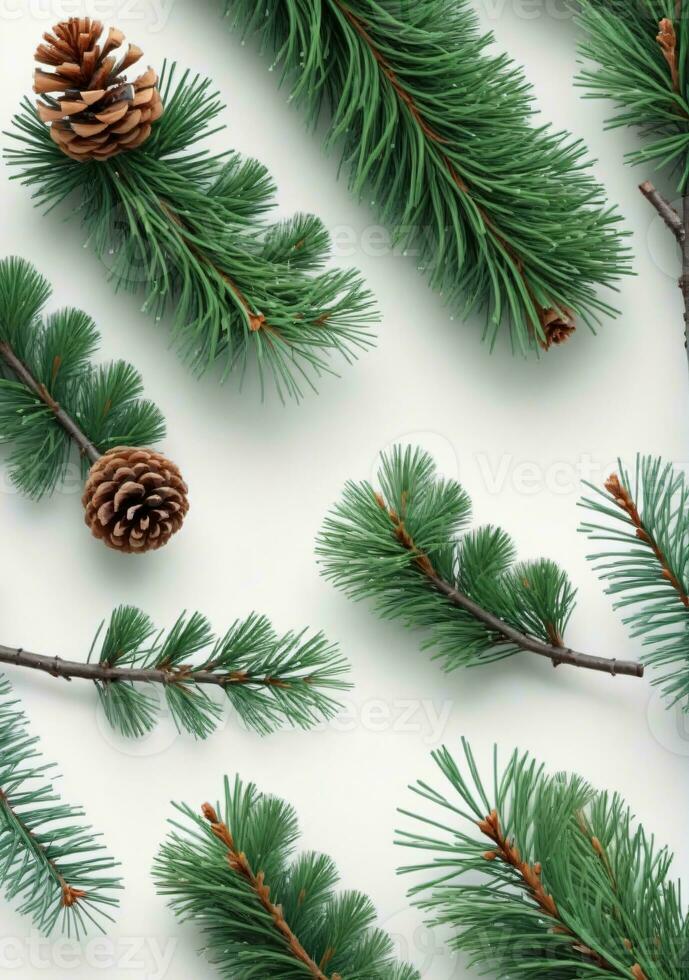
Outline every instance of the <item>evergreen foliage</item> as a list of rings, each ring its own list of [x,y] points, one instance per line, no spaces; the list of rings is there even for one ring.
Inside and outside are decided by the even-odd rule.
[[[680,702],[689,711],[689,488],[684,474],[658,458],[639,456],[632,475],[619,465],[619,475],[608,480],[604,491],[588,483],[595,496],[582,499],[582,505],[592,513],[581,528],[595,542],[606,542],[605,549],[589,556],[614,599],[615,608],[624,610],[624,620],[634,637],[642,637],[646,650],[645,661],[662,672],[655,680],[671,703]]]
[[[484,782],[469,744],[463,742],[463,759],[456,759],[446,747],[433,754],[446,784],[441,790],[419,781],[412,789],[431,808],[420,813],[401,812],[413,821],[413,829],[400,832],[398,843],[424,853],[420,863],[401,870],[424,877],[411,891],[416,904],[428,913],[431,924],[452,929],[452,947],[467,954],[471,966],[482,976],[556,980],[617,977],[635,980],[678,980],[685,976],[689,942],[689,925],[682,907],[679,885],[671,879],[672,856],[639,825],[624,800],[617,794],[597,791],[577,775],[550,775],[527,754],[514,753],[503,769],[495,754],[494,774]]]
[[[11,447],[8,459],[11,478],[19,490],[35,498],[51,493],[64,477],[75,448],[71,437],[47,402],[51,401],[66,412],[101,453],[120,445],[147,445],[161,439],[165,433],[165,423],[160,410],[151,402],[141,398],[143,387],[141,377],[131,365],[123,361],[94,366],[91,360],[98,346],[99,336],[94,323],[85,313],[74,309],[63,309],[42,320],[42,314],[51,292],[47,281],[25,260],[14,257],[0,261],[0,442]],[[48,398],[41,397],[12,369],[4,355],[7,349],[20,361]],[[83,456],[85,471],[92,462]]]
[[[466,0],[295,0],[225,0],[225,13],[245,36],[256,34],[275,57],[273,65],[292,88],[290,98],[303,105],[311,126],[325,113],[329,121],[327,149],[341,149],[342,163],[356,196],[367,195],[392,234],[394,243],[412,250],[433,287],[441,292],[451,310],[466,318],[472,311],[485,311],[484,339],[492,347],[503,327],[509,334],[512,349],[520,354],[563,341],[572,332],[575,316],[594,328],[602,315],[615,312],[597,294],[599,285],[612,286],[628,271],[629,258],[615,209],[606,204],[604,191],[591,175],[586,148],[568,134],[535,124],[532,91],[521,70],[505,55],[489,51],[493,36],[480,34],[477,19]]]
[[[203,740],[215,730],[222,715],[222,701],[205,692],[212,689],[221,692],[247,727],[261,734],[268,734],[285,725],[307,729],[334,716],[340,706],[332,695],[351,686],[344,678],[350,669],[348,663],[320,632],[307,637],[306,631],[277,635],[266,617],[253,614],[234,623],[225,634],[216,638],[207,619],[199,613],[181,614],[169,632],[157,631],[149,617],[136,607],[120,606],[114,611],[104,632],[102,623],[96,635],[86,664],[0,647],[0,662],[42,671],[57,677],[91,680],[96,686],[104,712],[111,725],[126,737],[138,738],[155,728],[161,705],[153,690],[162,687],[170,714],[177,728]]]
[[[261,375],[272,374],[280,394],[299,398],[322,372],[333,372],[328,359],[336,351],[349,361],[357,350],[371,345],[370,324],[376,318],[371,297],[356,272],[337,269],[322,271],[330,239],[320,219],[301,214],[285,221],[267,222],[275,187],[264,166],[230,151],[216,156],[198,145],[221,127],[215,124],[224,107],[209,81],[185,73],[177,79],[174,68],[164,70],[159,84],[166,111],[143,146],[108,160],[83,163],[70,159],[59,148],[27,99],[15,119],[12,146],[5,151],[7,161],[19,171],[16,176],[33,189],[35,202],[49,210],[68,201],[85,225],[88,246],[103,260],[116,287],[145,295],[143,308],[158,320],[172,310],[173,341],[195,371],[201,372],[218,362],[224,378],[237,364],[243,372],[249,355],[254,357]]]
[[[396,447],[382,457],[378,478],[381,489],[379,493],[368,483],[347,482],[342,500],[325,520],[317,545],[324,575],[353,599],[372,598],[381,617],[401,619],[406,626],[424,628],[428,635],[423,647],[433,649],[447,671],[496,661],[525,650],[549,656],[554,663],[569,662],[588,667],[588,658],[565,648],[563,637],[575,603],[575,592],[566,574],[552,561],[544,559],[515,563],[515,549],[509,534],[493,525],[469,530],[472,503],[458,482],[439,478],[432,458],[420,449]],[[595,668],[616,671],[604,660]]]
[[[689,20],[675,0],[635,0],[630,4],[612,0],[582,0],[579,21],[586,35],[581,52],[593,64],[582,71],[581,78],[591,97],[612,100],[617,106],[617,113],[609,122],[610,127],[632,126],[640,129],[644,138],[642,147],[628,155],[629,162],[635,164],[650,163],[657,169],[668,167],[676,173],[678,191],[685,192],[689,178],[689,106],[687,84],[687,55],[689,51]],[[665,17],[673,22],[676,47],[676,63],[679,74],[677,87],[673,87],[671,71],[658,39],[660,22]]]
[[[153,873],[159,893],[166,897],[180,919],[193,922],[202,929],[205,941],[203,952],[223,977],[239,980],[296,980],[306,977],[329,980],[420,980],[413,967],[395,962],[391,937],[373,925],[377,916],[370,900],[359,892],[335,892],[339,876],[332,859],[309,851],[294,857],[299,832],[294,808],[278,798],[261,795],[254,785],[226,779],[223,803],[214,808],[206,803],[202,816],[186,805],[175,805],[181,817],[171,822],[173,829],[161,848]]]
[[[79,938],[92,923],[102,930],[104,921],[111,920],[109,910],[118,904],[116,893],[120,888],[120,879],[114,876],[115,863],[105,852],[93,831],[82,822],[83,812],[60,799],[53,790],[48,775],[53,767],[44,762],[37,747],[38,739],[29,734],[26,718],[4,677],[0,676],[0,880],[8,901],[16,901],[20,912],[31,917],[36,928],[49,935],[59,923],[67,935]]]

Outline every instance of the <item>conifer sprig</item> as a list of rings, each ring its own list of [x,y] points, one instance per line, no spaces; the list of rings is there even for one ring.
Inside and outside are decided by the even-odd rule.
[[[424,877],[410,892],[416,904],[428,913],[430,923],[453,930],[452,947],[465,953],[480,974],[502,978],[586,978],[638,980],[677,980],[684,975],[689,944],[689,930],[678,884],[671,879],[672,856],[648,835],[619,795],[595,790],[577,775],[550,775],[527,754],[514,753],[505,768],[499,765],[496,750],[492,777],[484,782],[469,744],[463,739],[463,759],[456,759],[446,747],[432,754],[447,784],[443,791],[421,782],[411,788],[431,808],[420,813],[400,811],[414,822],[413,829],[400,831],[398,843],[428,855],[402,871]]]
[[[79,938],[93,923],[102,930],[104,921],[111,920],[110,910],[118,904],[117,891],[121,888],[120,879],[112,873],[117,864],[106,854],[95,833],[82,822],[84,812],[59,799],[48,780],[53,766],[45,764],[37,747],[38,739],[29,734],[26,718],[17,701],[13,699],[9,683],[0,674],[0,882],[9,901],[17,901],[20,913],[30,916],[36,927],[47,935],[60,924],[67,935]]]
[[[42,319],[43,311],[52,291],[47,281],[25,260],[14,257],[0,261],[0,442],[10,446],[9,463],[11,479],[21,491],[36,499],[52,492],[64,477],[76,446],[82,458],[84,472],[106,451],[119,445],[142,446],[156,442],[165,436],[165,421],[157,406],[142,398],[143,380],[133,366],[123,361],[95,366],[91,361],[99,343],[99,334],[91,318],[81,311],[67,308]]]
[[[579,21],[586,34],[581,53],[595,66],[584,68],[580,79],[592,97],[610,99],[616,104],[617,113],[608,123],[609,127],[631,126],[639,129],[644,137],[643,147],[627,155],[629,163],[651,165],[658,170],[666,169],[674,176],[678,193],[682,195],[681,215],[649,179],[641,183],[640,190],[656,210],[679,244],[682,255],[680,285],[684,300],[685,344],[689,358],[689,78],[687,71],[689,51],[689,5],[686,0],[636,0],[631,4],[610,0],[582,0]]]
[[[219,363],[223,378],[238,365],[242,374],[250,357],[255,361],[261,376],[272,375],[280,395],[298,398],[322,373],[334,373],[329,358],[337,352],[347,360],[371,345],[370,324],[378,318],[370,295],[357,272],[337,269],[322,271],[329,248],[329,237],[319,218],[301,214],[287,220],[270,223],[265,217],[273,206],[274,184],[264,166],[231,151],[214,156],[198,144],[222,127],[215,123],[224,107],[209,81],[185,72],[177,79],[174,67],[164,69],[159,86],[166,110],[143,145],[109,160],[81,162],[70,159],[56,145],[32,104],[25,99],[10,136],[14,143],[4,152],[9,164],[19,169],[16,177],[33,189],[36,204],[50,210],[65,201],[73,201],[86,229],[86,243],[102,259],[116,288],[144,295],[143,309],[160,321],[171,310],[174,342],[196,373]]]
[[[581,527],[592,541],[606,542],[605,549],[589,556],[614,599],[615,608],[624,610],[624,620],[634,637],[642,637],[646,651],[644,661],[662,672],[653,682],[661,686],[670,703],[682,702],[685,710],[689,710],[689,490],[685,475],[656,457],[638,457],[633,476],[619,463],[619,472],[608,479],[603,490],[587,483],[596,496],[584,498],[581,503],[593,515]]]
[[[641,664],[580,653],[565,646],[564,633],[575,604],[575,593],[565,573],[553,562],[543,559],[515,564],[515,549],[507,533],[493,525],[468,531],[472,502],[457,481],[439,479],[432,457],[418,449],[397,447],[382,456],[378,478],[381,490],[377,491],[368,483],[347,483],[342,500],[324,522],[317,546],[325,576],[354,599],[373,598],[377,612],[385,618],[400,618],[407,627],[421,627],[429,632],[424,648],[432,648],[446,670],[489,663],[526,651],[550,659],[554,666],[565,664],[616,674],[643,676]]]
[[[359,892],[335,892],[339,877],[331,858],[311,852],[293,856],[299,834],[296,813],[285,801],[259,793],[254,785],[226,779],[223,803],[215,806],[206,803],[199,814],[186,805],[175,804],[181,819],[171,821],[173,828],[156,859],[154,878],[160,895],[165,896],[180,919],[200,925],[205,939],[204,953],[222,976],[242,980],[253,978],[284,980],[420,980],[415,968],[395,962],[391,937],[373,925],[377,916],[370,900]]]
[[[350,666],[321,632],[308,637],[305,631],[278,636],[265,616],[253,615],[235,622],[224,635],[216,638],[207,619],[199,613],[182,614],[167,633],[157,632],[149,617],[136,607],[122,606],[115,610],[104,633],[102,623],[95,637],[87,662],[76,662],[0,645],[0,663],[37,670],[58,678],[89,680],[96,685],[104,712],[111,725],[126,737],[140,737],[155,728],[160,710],[159,700],[151,693],[154,687],[162,688],[171,715],[177,728],[203,740],[215,730],[222,715],[222,704],[205,691],[219,690],[249,729],[266,735],[285,725],[307,729],[335,714],[340,706],[332,695],[350,688],[345,678]]]
[[[305,0],[268,0],[259,6],[250,0],[225,0],[225,12],[245,35],[257,35],[275,56],[274,65],[291,84],[291,97],[303,105],[313,126],[324,109],[329,116],[328,149],[339,148],[355,194],[367,193],[397,242],[414,251],[432,286],[442,292],[451,310],[465,316],[476,309],[486,312],[485,340],[492,348],[503,326],[508,331],[513,349],[520,354],[564,341],[573,331],[577,318],[594,328],[601,315],[614,312],[597,294],[598,286],[612,286],[630,269],[616,211],[606,203],[603,189],[591,176],[586,148],[567,134],[533,124],[532,92],[523,74],[505,55],[488,52],[493,37],[479,34],[477,19],[467,2],[452,0]]]

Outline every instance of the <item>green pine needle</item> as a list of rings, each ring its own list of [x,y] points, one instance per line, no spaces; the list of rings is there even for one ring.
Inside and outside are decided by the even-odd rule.
[[[640,128],[644,138],[644,147],[629,154],[628,161],[633,164],[652,163],[657,170],[668,166],[676,172],[678,192],[685,192],[689,178],[689,102],[687,98],[687,56],[689,52],[689,20],[685,15],[677,19],[675,0],[635,0],[634,4],[616,0],[582,0],[579,22],[587,37],[581,47],[582,56],[595,64],[581,71],[580,80],[592,98],[603,98],[616,103],[617,113],[607,122],[610,128],[629,126]],[[659,24],[664,17],[673,21],[677,45],[677,63],[679,71],[679,92],[673,90],[670,69],[658,42]]]
[[[679,885],[670,879],[672,856],[639,826],[625,802],[616,794],[596,791],[577,775],[549,775],[527,754],[514,753],[504,769],[499,765],[496,750],[493,776],[483,782],[469,744],[463,739],[463,759],[457,760],[446,747],[432,754],[447,784],[443,791],[419,781],[412,789],[429,806],[420,813],[400,811],[415,823],[411,830],[400,831],[398,843],[423,853],[419,862],[401,871],[424,877],[410,892],[416,905],[428,913],[430,924],[452,930],[451,947],[466,954],[478,975],[515,980],[586,978],[602,980],[613,977],[641,980],[680,980],[685,976],[689,942],[689,921],[683,912]]]
[[[93,923],[102,930],[106,921],[111,921],[109,910],[118,905],[116,893],[121,887],[119,878],[112,876],[116,863],[107,855],[91,829],[82,823],[83,811],[64,802],[53,792],[48,775],[53,767],[43,762],[37,746],[38,738],[29,734],[25,715],[12,695],[9,683],[0,675],[0,880],[8,900],[17,902],[20,913],[30,916],[36,927],[45,934],[51,933],[59,923],[68,936],[80,938]]]
[[[4,152],[9,164],[19,169],[16,177],[33,189],[36,204],[50,210],[75,195],[87,235],[86,242],[103,261],[116,288],[144,295],[143,309],[159,320],[171,312],[174,343],[194,370],[200,373],[218,363],[225,378],[237,365],[242,375],[251,356],[262,378],[272,376],[280,396],[300,397],[324,373],[334,373],[329,359],[338,352],[346,362],[373,344],[369,326],[378,319],[371,296],[357,272],[338,269],[322,271],[331,243],[320,219],[308,214],[269,224],[265,216],[273,207],[274,184],[263,165],[232,152],[214,156],[196,145],[220,128],[215,122],[224,107],[208,80],[184,74],[176,81],[174,68],[163,70],[159,86],[166,110],[146,144],[111,160],[84,163],[71,160],[56,146],[29,100],[25,100],[10,134],[14,144]]]
[[[339,152],[355,195],[366,195],[392,233],[393,243],[410,249],[433,287],[441,292],[451,310],[465,317],[475,309],[486,312],[485,340],[492,347],[504,327],[515,351],[521,354],[562,340],[570,333],[571,313],[594,329],[601,316],[615,312],[597,294],[599,286],[612,286],[629,271],[629,256],[617,211],[607,204],[603,188],[593,179],[585,146],[565,133],[534,124],[533,93],[521,70],[506,55],[489,52],[492,36],[479,34],[477,19],[467,0],[269,0],[224,0],[225,11],[244,36],[256,35],[274,57],[273,69],[291,86],[291,98],[304,106],[310,125],[315,126],[324,110],[329,122],[326,146]],[[566,325],[558,331],[546,326],[559,318]]]
[[[163,671],[165,676],[149,681],[135,674],[118,679],[98,679],[96,684],[105,715],[114,728],[127,737],[142,737],[157,725],[160,703],[152,691],[162,683],[167,704],[177,729],[203,740],[216,729],[222,714],[222,699],[226,699],[247,727],[265,736],[286,725],[306,730],[334,716],[341,706],[332,695],[351,688],[345,678],[350,666],[321,632],[308,637],[305,631],[278,636],[265,616],[254,614],[235,622],[223,636],[215,637],[207,620],[200,613],[182,614],[167,634],[156,632],[150,619],[136,607],[122,606],[115,610],[104,635],[100,629],[94,641],[89,661],[99,643],[98,663],[105,667],[130,669],[136,672]],[[213,698],[209,692],[220,691],[223,698]]]
[[[619,483],[626,498],[620,498],[617,488],[609,482],[605,491],[587,483],[596,496],[582,499],[581,504],[596,517],[583,523],[581,529],[592,541],[609,543],[606,548],[588,556],[600,576],[607,584],[606,592],[613,596],[615,608],[625,610],[624,621],[634,637],[643,637],[646,663],[662,672],[655,680],[672,704],[682,702],[684,709],[689,710],[689,492],[685,475],[658,458],[639,456],[632,476],[619,464]],[[637,510],[635,516],[618,504],[619,499],[626,499]]]
[[[118,445],[147,446],[164,437],[165,425],[161,412],[154,404],[141,398],[143,388],[140,376],[132,366],[122,361],[96,367],[90,362],[99,344],[99,335],[92,320],[80,310],[64,309],[42,320],[43,310],[50,296],[50,286],[31,264],[13,256],[0,261],[0,345],[6,344],[35,380],[60,407],[66,411],[89,440],[102,453]],[[0,443],[10,446],[8,460],[12,482],[23,492],[34,498],[50,494],[65,476],[75,448],[70,437],[47,404],[18,378],[4,360],[0,348]],[[83,458],[84,468],[91,462]]]
[[[418,449],[397,447],[382,456],[378,478],[381,489],[380,494],[368,483],[347,483],[343,496],[324,523],[317,545],[324,576],[353,599],[371,598],[382,618],[400,618],[407,627],[424,629],[429,634],[423,648],[432,648],[446,670],[492,662],[519,653],[522,649],[449,601],[432,583],[419,557],[425,556],[438,576],[513,628],[546,644],[561,642],[574,607],[575,592],[564,572],[548,559],[514,564],[515,548],[508,534],[492,525],[468,531],[471,514],[470,498],[457,482],[438,478],[432,457]]]
[[[180,919],[200,926],[204,937],[204,954],[223,977],[234,980],[296,980],[338,978],[345,980],[419,980],[419,973],[410,966],[395,962],[391,937],[375,926],[376,913],[368,897],[356,892],[335,893],[339,875],[331,858],[310,852],[293,856],[299,836],[296,813],[285,801],[259,793],[253,784],[244,785],[238,777],[233,784],[226,778],[223,805],[203,807],[203,817],[187,805],[175,804],[181,818],[171,822],[173,829],[161,848],[154,867],[155,884]]]

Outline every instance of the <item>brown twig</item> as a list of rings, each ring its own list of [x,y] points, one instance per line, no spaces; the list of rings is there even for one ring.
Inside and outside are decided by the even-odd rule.
[[[123,681],[133,683],[156,683],[164,685],[187,683],[225,687],[235,686],[290,687],[290,682],[274,676],[255,676],[243,671],[237,671],[221,673],[213,671],[210,666],[197,670],[189,666],[146,668],[121,667],[100,663],[88,663],[65,660],[59,657],[50,657],[0,645],[0,663],[36,670],[64,680],[80,679],[104,683]]]
[[[680,246],[682,253],[682,273],[678,283],[683,297],[685,334],[685,349],[689,360],[689,185],[683,194],[681,218],[671,206],[655,189],[649,180],[640,185],[640,190],[653,206],[673,233]],[[668,18],[663,18],[659,23],[659,30],[656,38],[670,69],[670,80],[673,93],[681,95],[681,86],[677,53],[677,39],[673,22]],[[678,22],[683,14],[682,0],[675,0],[675,18]],[[676,109],[684,118],[688,115],[683,105],[677,104]]]
[[[329,978],[318,964],[311,958],[290,928],[284,916],[282,907],[273,903],[270,897],[270,888],[265,881],[265,874],[261,871],[254,873],[245,854],[237,849],[231,832],[228,826],[220,820],[214,808],[208,803],[202,807],[202,814],[210,824],[213,833],[227,849],[227,860],[231,870],[248,883],[256,895],[263,909],[269,914],[276,929],[284,940],[291,954],[304,965],[315,980],[341,980],[340,974],[334,974]],[[335,950],[329,950],[328,961],[334,954]],[[324,955],[322,967],[326,965],[327,961]]]
[[[524,274],[522,260],[485,210],[473,197],[471,188],[467,181],[459,174],[444,148],[448,141],[437,132],[424,117],[410,92],[406,90],[399,77],[372,38],[364,21],[353,13],[342,0],[332,1],[369,49],[371,54],[399,100],[409,113],[423,134],[435,147],[453,182],[461,193],[469,197],[485,224],[517,269],[535,309],[543,336],[539,338],[539,344],[545,350],[562,343],[575,331],[576,327],[571,310],[542,307],[535,299],[531,287]]]
[[[81,453],[89,459],[91,463],[95,463],[102,455],[95,445],[89,440],[76,423],[51,396],[44,384],[38,383],[23,363],[16,355],[8,343],[0,342],[0,356],[19,379],[35,396],[53,412],[56,420],[79,447]],[[59,362],[53,365],[53,381],[56,376],[60,366]]]
[[[689,609],[689,598],[680,582],[672,570],[662,549],[646,527],[636,505],[630,493],[625,487],[617,474],[612,474],[605,483],[605,488],[614,499],[616,505],[627,514],[636,531],[637,538],[650,547],[659,563],[662,569],[662,577],[675,589],[683,605]]]
[[[666,198],[658,191],[649,179],[639,185],[639,189],[646,199],[651,203],[663,220],[666,225],[673,234],[680,245],[682,244],[684,236],[684,229],[682,219],[678,213]]]
[[[512,867],[518,874],[527,890],[542,911],[557,923],[553,931],[571,938],[573,948],[600,968],[612,972],[618,972],[603,957],[579,939],[563,921],[555,901],[545,888],[542,879],[542,867],[540,863],[531,864],[523,858],[515,842],[508,839],[502,831],[498,812],[494,810],[483,820],[478,822],[479,830],[494,843],[495,849],[485,853],[484,858],[489,861],[500,860]]]
[[[555,643],[547,644],[514,628],[484,608],[439,576],[429,557],[417,547],[399,514],[388,508],[382,496],[376,493],[377,504],[388,514],[397,540],[408,550],[414,554],[415,563],[438,592],[459,608],[469,613],[505,641],[515,645],[524,650],[549,659],[554,666],[569,665],[607,673],[613,676],[620,675],[643,677],[645,668],[640,663],[607,658],[581,653]]]

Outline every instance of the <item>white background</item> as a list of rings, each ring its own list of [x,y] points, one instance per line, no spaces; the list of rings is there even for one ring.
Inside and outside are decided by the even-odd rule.
[[[581,591],[568,641],[582,649],[620,658],[639,656],[585,559],[588,543],[577,531],[581,467],[599,483],[620,454],[630,463],[637,450],[656,452],[681,465],[689,458],[689,408],[674,244],[635,187],[646,174],[624,167],[623,154],[637,144],[633,133],[603,131],[608,105],[584,101],[574,85],[577,29],[550,0],[481,0],[481,19],[527,68],[545,118],[584,137],[599,161],[595,168],[632,229],[636,277],[623,284],[620,319],[606,323],[597,338],[583,331],[538,362],[514,360],[504,346],[491,356],[479,341],[480,323],[452,321],[409,258],[378,254],[369,246],[376,216],[336,181],[336,161],[323,156],[318,135],[305,135],[301,118],[253,48],[223,28],[215,3],[178,0],[162,9],[146,0],[0,2],[0,114],[4,128],[31,83],[33,51],[43,31],[64,14],[93,14],[121,26],[155,66],[166,56],[213,78],[228,104],[225,133],[214,138],[214,147],[233,147],[264,160],[278,183],[280,213],[313,209],[331,229],[351,229],[357,247],[335,260],[360,266],[383,308],[378,347],[298,406],[260,400],[254,387],[195,380],[168,347],[166,329],[140,313],[140,299],[113,295],[98,260],[81,246],[80,227],[34,210],[28,192],[1,170],[0,254],[16,253],[31,259],[55,286],[53,304],[85,307],[103,330],[103,355],[130,358],[144,374],[147,394],[161,405],[170,426],[164,449],[184,467],[193,505],[185,529],[166,550],[137,561],[108,551],[85,531],[76,485],[37,505],[15,494],[1,475],[0,642],[52,654],[84,658],[97,624],[120,602],[137,603],[165,626],[184,608],[204,610],[219,630],[254,609],[267,613],[279,629],[308,625],[326,630],[351,660],[356,685],[343,718],[316,734],[288,733],[262,740],[243,731],[233,719],[205,744],[174,736],[165,727],[141,745],[124,745],[104,728],[88,685],[10,673],[48,757],[58,763],[65,797],[81,803],[121,864],[126,886],[118,919],[107,940],[87,946],[32,940],[28,921],[0,905],[0,975],[25,978],[92,978],[105,972],[126,980],[179,980],[216,975],[197,955],[194,931],[178,928],[148,875],[175,798],[197,805],[219,794],[223,774],[236,772],[294,803],[301,817],[305,845],[334,855],[346,886],[367,890],[403,951],[429,980],[469,976],[405,901],[406,882],[394,874],[407,855],[393,844],[397,807],[411,804],[407,784],[418,777],[435,780],[429,751],[467,735],[486,764],[493,743],[531,750],[551,768],[577,769],[597,785],[620,790],[659,840],[677,851],[677,875],[687,877],[686,802],[689,783],[689,733],[679,714],[665,712],[649,679],[640,681],[559,670],[526,655],[502,665],[446,676],[419,651],[420,637],[378,620],[365,605],[355,606],[320,579],[314,557],[314,536],[346,479],[371,477],[379,450],[397,439],[419,439],[436,453],[445,471],[459,474],[474,498],[477,521],[502,523],[514,534],[523,558],[545,554],[562,561]]]

